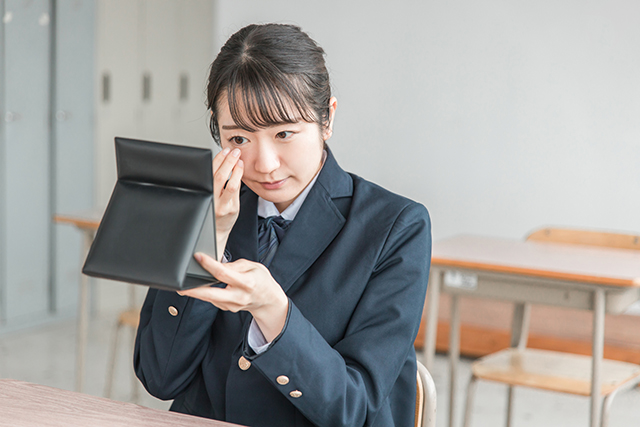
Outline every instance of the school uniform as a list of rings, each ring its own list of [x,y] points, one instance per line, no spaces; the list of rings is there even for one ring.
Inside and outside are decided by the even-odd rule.
[[[289,297],[289,310],[283,331],[259,354],[247,343],[252,318],[249,312],[232,313],[220,310],[211,304],[172,292],[150,289],[142,309],[135,347],[134,364],[136,373],[149,392],[160,399],[175,399],[171,410],[257,427],[262,426],[414,426],[416,366],[413,342],[417,334],[427,286],[431,251],[430,219],[424,206],[390,192],[340,168],[329,151],[325,164],[281,241],[268,269]],[[258,260],[258,196],[244,185],[240,195],[240,213],[226,246],[231,259]]]

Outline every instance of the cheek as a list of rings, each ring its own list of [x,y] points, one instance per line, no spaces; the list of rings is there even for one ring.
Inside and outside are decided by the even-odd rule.
[[[248,165],[252,163],[254,159],[254,156],[252,150],[247,147],[236,147],[240,149],[240,154],[239,158],[244,162],[245,166],[245,170],[246,170]]]

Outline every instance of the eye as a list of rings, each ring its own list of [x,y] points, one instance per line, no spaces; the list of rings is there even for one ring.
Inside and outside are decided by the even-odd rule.
[[[281,131],[276,134],[276,137],[280,139],[286,139],[290,138],[293,133],[292,131]]]
[[[249,141],[248,140],[247,138],[240,136],[234,136],[230,138],[229,137],[229,141],[234,144],[239,146],[244,144]]]

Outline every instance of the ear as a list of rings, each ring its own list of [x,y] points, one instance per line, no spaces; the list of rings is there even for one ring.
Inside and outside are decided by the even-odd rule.
[[[335,97],[331,97],[329,101],[329,110],[328,125],[323,129],[322,136],[324,141],[327,141],[332,135],[333,129],[333,124],[337,107],[337,100]]]

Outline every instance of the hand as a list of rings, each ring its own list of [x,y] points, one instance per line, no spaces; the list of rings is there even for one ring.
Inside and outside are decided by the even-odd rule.
[[[181,295],[196,298],[210,303],[223,310],[235,312],[241,311],[249,311],[257,322],[265,338],[269,342],[276,338],[284,327],[288,310],[288,298],[279,284],[275,281],[266,267],[262,264],[243,259],[233,262],[223,264],[205,254],[196,253],[195,257],[205,269],[222,282],[227,284],[226,288],[206,287],[201,287],[178,292]]]
[[[239,195],[244,168],[243,162],[240,158],[240,150],[236,148],[232,150],[225,148],[214,157],[213,162],[214,200],[216,220],[216,231],[217,245],[219,257],[221,261],[229,234],[235,223],[238,217],[240,206]]]

